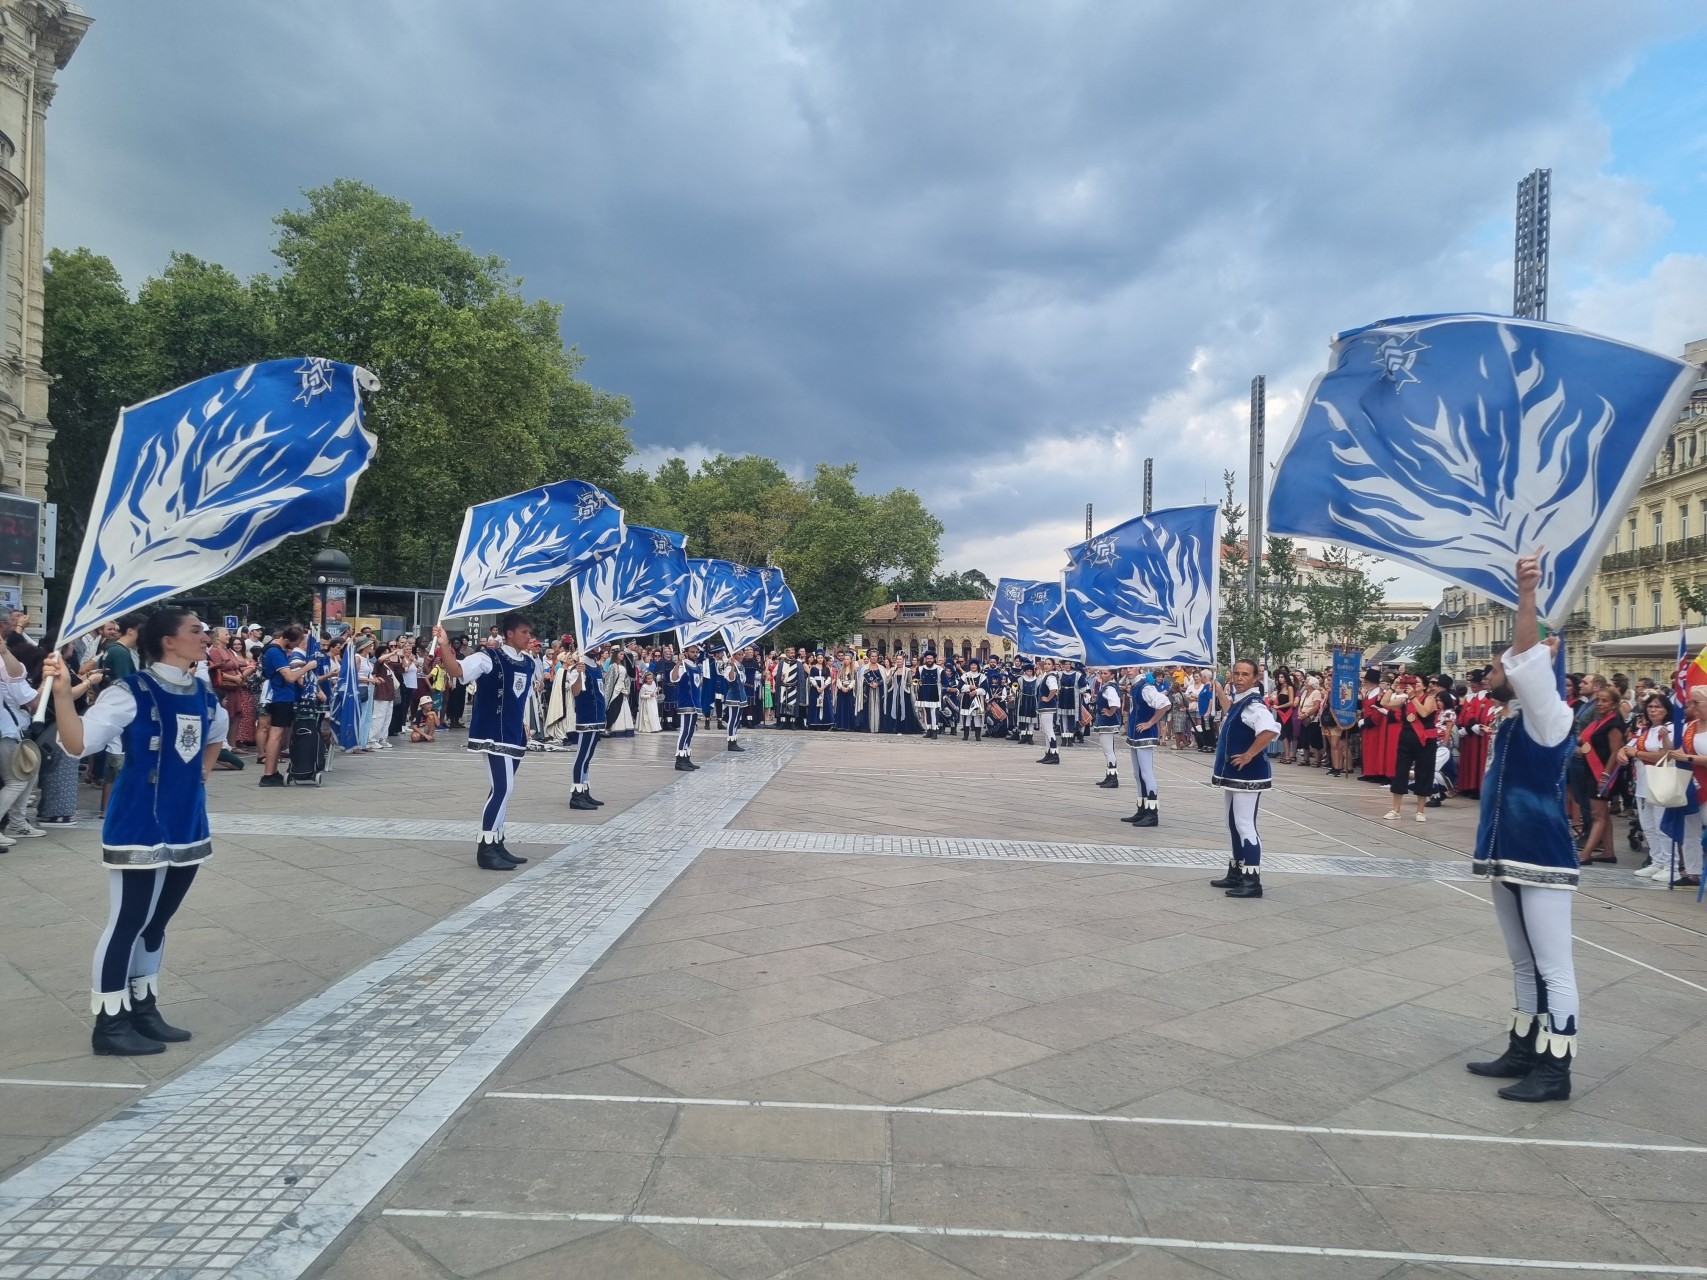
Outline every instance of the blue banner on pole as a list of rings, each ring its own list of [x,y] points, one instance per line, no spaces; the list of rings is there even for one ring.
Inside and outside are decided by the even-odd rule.
[[[1362,662],[1362,650],[1348,650],[1336,647],[1333,652],[1330,697],[1331,713],[1341,728],[1348,728],[1357,722],[1360,712],[1360,689]]]

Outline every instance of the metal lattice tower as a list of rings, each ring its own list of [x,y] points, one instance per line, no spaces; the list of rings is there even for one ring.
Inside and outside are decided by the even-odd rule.
[[[1264,509],[1266,400],[1266,379],[1262,374],[1252,378],[1249,435],[1249,484],[1247,589],[1253,610],[1257,607],[1259,596],[1259,569],[1263,554],[1265,513]]]
[[[1549,259],[1551,170],[1537,168],[1520,181],[1517,191],[1513,315],[1520,317],[1545,320],[1547,315],[1548,266]]]

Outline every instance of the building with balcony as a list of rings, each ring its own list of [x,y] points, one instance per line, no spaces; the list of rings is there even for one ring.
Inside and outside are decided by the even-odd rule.
[[[1670,668],[1683,611],[1675,588],[1707,586],[1707,379],[1701,380],[1681,413],[1671,437],[1654,461],[1593,578],[1589,592],[1596,628],[1589,668],[1608,667],[1614,659],[1633,674],[1662,674]],[[1707,361],[1707,338],[1689,343],[1683,358],[1698,364]]]
[[[54,433],[49,422],[49,378],[41,364],[43,320],[44,198],[46,171],[46,114],[56,92],[55,74],[67,65],[92,20],[65,0],[0,0],[0,596],[19,598],[39,621],[43,604],[41,575],[27,571],[34,522],[26,528],[22,518],[33,508],[39,524],[40,508],[5,495],[45,502],[48,452]]]
[[[1513,610],[1464,587],[1450,586],[1442,593],[1440,618],[1442,671],[1460,678],[1471,669],[1486,666],[1512,642]],[[1589,666],[1592,646],[1598,634],[1591,625],[1590,592],[1566,620],[1561,629],[1564,636],[1567,670],[1583,670]]]

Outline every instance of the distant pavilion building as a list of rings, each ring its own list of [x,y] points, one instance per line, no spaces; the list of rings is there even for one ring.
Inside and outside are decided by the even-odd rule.
[[[990,604],[986,599],[890,603],[866,611],[860,644],[885,656],[901,651],[915,657],[930,648],[941,658],[951,653],[964,660],[975,656],[982,662],[995,655],[1014,652],[1012,643],[985,630]]]

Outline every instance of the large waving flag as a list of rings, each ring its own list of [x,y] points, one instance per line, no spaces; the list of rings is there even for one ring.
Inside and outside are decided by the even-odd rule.
[[[1003,577],[998,580],[986,621],[986,630],[995,635],[1017,642],[1019,638],[1018,622],[1017,617],[1019,608],[1032,588],[1049,586],[1046,582]]]
[[[1067,550],[1071,562],[1063,577],[1066,621],[1082,643],[1085,663],[1095,666],[1178,664],[1213,666],[1219,591],[1219,548],[1216,507],[1207,505],[1165,510],[1137,517]]]
[[[723,629],[724,638],[733,652],[751,645],[798,612],[798,604],[780,569],[768,567],[760,571],[763,588],[763,595],[760,603],[761,613],[758,617],[726,624]]]
[[[1083,660],[1085,652],[1084,644],[1072,629],[1063,605],[1063,588],[1061,583],[1038,582],[1031,585],[1016,611],[1017,647],[1020,654],[1033,657],[1047,657],[1070,660]]]
[[[685,533],[629,525],[617,551],[582,570],[574,579],[577,644],[582,649],[612,641],[672,630],[690,619],[686,612],[688,564]]]
[[[686,621],[676,628],[681,645],[700,644],[714,637],[726,627],[745,629],[762,620],[765,606],[765,585],[761,572],[749,566],[719,559],[690,559],[686,593]]]
[[[593,484],[571,478],[469,507],[465,517],[441,611],[443,619],[514,609],[535,602],[551,588],[615,553],[625,538],[624,514],[611,495]]]
[[[110,444],[68,599],[61,637],[72,640],[123,614],[230,573],[288,538],[335,523],[347,514],[356,483],[373,456],[376,439],[363,428],[362,392],[377,390],[377,378],[360,367],[312,357],[268,361],[206,377],[121,411]]]
[[[1475,314],[1396,318],[1340,334],[1332,345],[1329,371],[1317,378],[1276,474],[1269,501],[1271,530],[1358,546],[1445,577],[1515,607],[1514,560],[1544,546],[1538,607],[1555,624],[1571,610],[1701,372],[1693,364],[1547,322]]]

